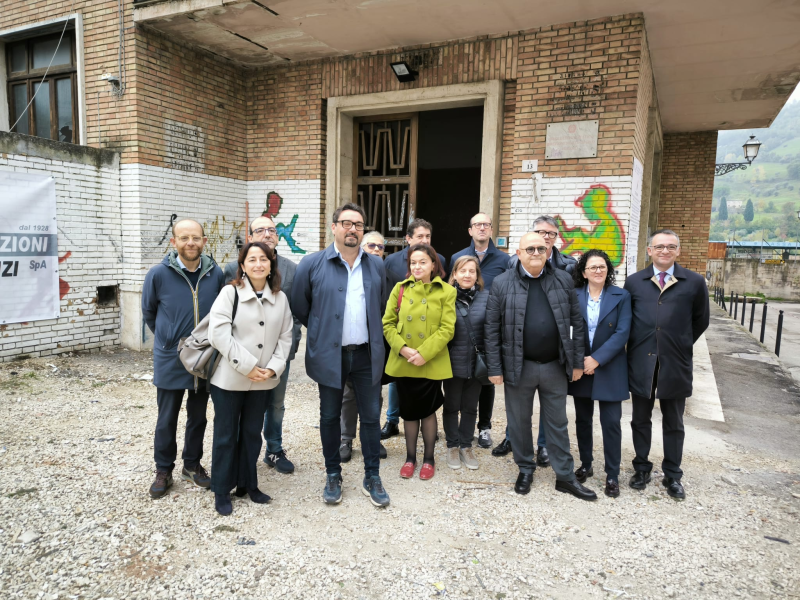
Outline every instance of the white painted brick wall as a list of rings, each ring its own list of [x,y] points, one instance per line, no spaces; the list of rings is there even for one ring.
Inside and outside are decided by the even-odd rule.
[[[592,231],[596,225],[588,220],[582,208],[574,203],[594,185],[605,185],[611,192],[611,209],[622,225],[625,233],[625,252],[627,248],[631,213],[631,194],[632,178],[628,176],[609,176],[607,177],[543,177],[541,185],[541,192],[537,201],[533,197],[533,180],[529,178],[512,180],[512,194],[509,247],[510,252],[516,250],[521,236],[532,229],[533,220],[540,215],[560,216],[569,227],[579,226],[587,231]],[[617,268],[617,283],[622,284],[626,275],[625,258]],[[556,245],[560,248],[564,240],[559,238]],[[633,240],[634,248],[637,240]]]
[[[8,361],[20,355],[45,356],[76,350],[90,350],[118,344],[120,336],[120,315],[118,306],[101,307],[97,305],[97,286],[117,286],[121,281],[123,253],[122,249],[119,174],[117,165],[99,168],[82,164],[20,155],[0,155],[0,171],[24,172],[52,176],[56,183],[58,238],[58,257],[69,255],[59,266],[59,276],[70,285],[69,291],[60,302],[60,317],[56,319],[0,326],[0,361]]]
[[[270,181],[252,181],[247,184],[251,220],[267,210],[267,197],[270,192],[277,192],[283,200],[280,210],[274,218],[276,225],[290,226],[296,214],[297,218],[291,235],[296,243],[293,250],[284,238],[280,238],[277,252],[297,262],[306,254],[320,250],[320,214],[322,210],[321,187],[321,180],[272,180]]]

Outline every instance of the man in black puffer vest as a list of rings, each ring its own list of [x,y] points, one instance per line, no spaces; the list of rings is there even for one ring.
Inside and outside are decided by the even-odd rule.
[[[596,500],[596,494],[575,479],[567,427],[566,400],[568,381],[580,379],[583,372],[584,345],[572,340],[583,340],[584,332],[583,320],[571,275],[553,267],[547,260],[547,248],[543,237],[531,231],[521,238],[516,254],[519,259],[515,266],[495,279],[489,296],[485,328],[485,344],[490,381],[496,385],[504,384],[508,428],[515,461],[520,471],[515,487],[516,493],[527,494],[530,490],[536,465],[531,423],[534,394],[538,391],[542,411],[547,429],[547,446],[552,466],[556,474],[556,489],[586,500]]]

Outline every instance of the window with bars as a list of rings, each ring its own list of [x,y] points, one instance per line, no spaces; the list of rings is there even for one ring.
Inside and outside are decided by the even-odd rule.
[[[68,30],[59,44],[60,34],[42,36],[9,43],[6,47],[8,97],[10,125],[17,124],[12,128],[14,132],[71,143],[80,143],[77,133],[77,63],[74,32]]]

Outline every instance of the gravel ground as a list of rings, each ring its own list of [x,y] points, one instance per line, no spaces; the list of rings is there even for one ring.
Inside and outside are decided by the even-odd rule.
[[[622,496],[589,503],[555,492],[553,469],[539,469],[530,495],[519,497],[511,490],[517,472],[510,457],[497,459],[478,449],[479,471],[452,471],[445,466],[443,445],[437,447],[438,472],[432,481],[401,480],[398,474],[405,452],[401,436],[388,441],[382,476],[393,503],[386,509],[375,509],[358,489],[364,469],[359,450],[344,468],[344,502],[332,508],[321,503],[324,467],[320,446],[315,385],[289,382],[283,442],[298,469],[294,475],[280,475],[259,463],[260,487],[274,498],[268,507],[235,498],[232,517],[217,516],[211,494],[177,480],[167,497],[153,502],[146,493],[153,476],[152,437],[156,414],[154,388],[143,376],[153,372],[149,356],[120,350],[98,354],[0,364],[0,598],[431,598],[645,598],[800,597],[800,477],[797,463],[775,460],[752,449],[735,448],[688,424],[684,469],[688,500],[677,503],[667,496],[657,477],[644,493],[622,486]],[[603,483],[601,437],[596,423],[595,474],[588,484],[600,493]],[[629,477],[632,454],[629,435],[624,435],[622,483]],[[210,403],[205,462],[210,469],[212,407]],[[496,407],[495,438],[505,425],[505,413]]]

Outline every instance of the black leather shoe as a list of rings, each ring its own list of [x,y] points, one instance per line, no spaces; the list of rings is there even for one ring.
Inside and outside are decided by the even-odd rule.
[[[399,428],[398,424],[387,421],[381,430],[381,438],[382,440],[390,438],[399,435]]]
[[[579,499],[586,500],[596,500],[597,496],[595,492],[585,487],[580,483],[576,481],[572,482],[568,482],[557,480],[554,488],[559,492],[568,493]]]
[[[381,443],[380,442],[379,457],[381,459],[386,459],[387,457],[387,451],[383,444]]]
[[[529,474],[520,472],[517,479],[514,487],[514,491],[518,494],[524,495],[530,492],[533,479],[533,474]]]
[[[546,468],[550,466],[550,461],[547,449],[541,446],[537,450],[537,456],[536,461],[538,466]]]
[[[512,451],[510,439],[506,438],[492,450],[492,456],[504,456],[508,454]]]
[[[340,454],[340,459],[341,463],[345,463],[350,461],[352,456],[352,440],[342,440],[340,446],[339,450]]]
[[[646,486],[651,480],[651,471],[636,471],[629,481],[629,486],[634,489],[640,490],[644,490]]]
[[[680,481],[673,478],[664,477],[662,481],[662,485],[664,485],[669,496],[676,499],[685,499],[685,491]]]
[[[588,468],[582,466],[575,471],[575,477],[579,483],[585,483],[587,477],[592,477],[594,473],[593,474],[593,469],[591,466],[587,469]]]
[[[618,497],[620,495],[619,484],[616,479],[607,478],[604,492],[606,496],[614,498]]]

